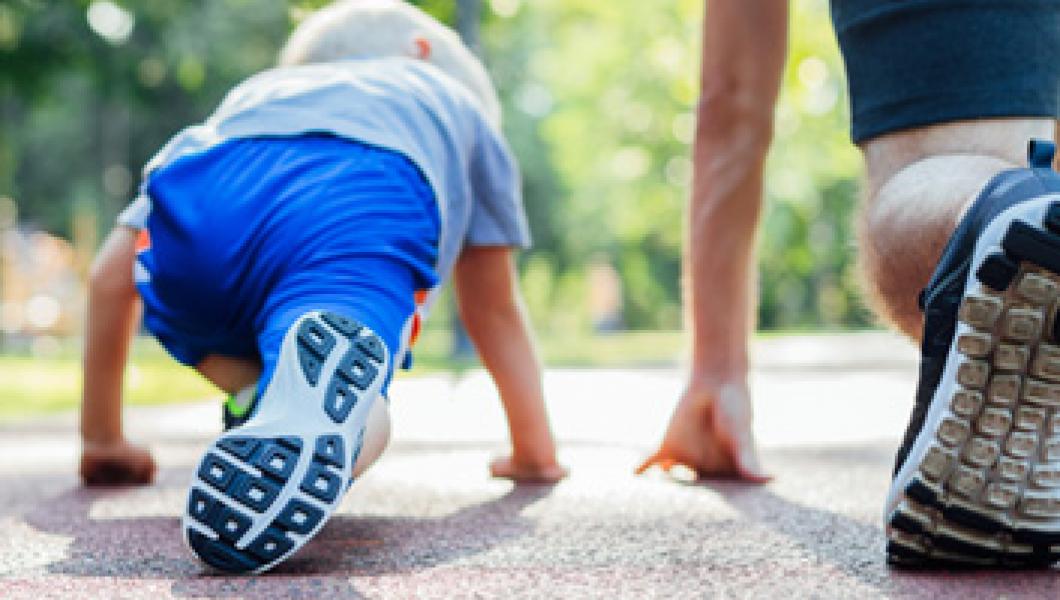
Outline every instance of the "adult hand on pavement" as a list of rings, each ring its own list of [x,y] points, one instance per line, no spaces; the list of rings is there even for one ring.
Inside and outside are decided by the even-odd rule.
[[[698,478],[734,478],[753,483],[764,483],[773,478],[763,470],[759,461],[752,431],[752,414],[750,396],[746,383],[739,382],[710,386],[690,386],[683,394],[674,412],[660,447],[636,469],[639,475],[655,465],[668,472],[679,465],[692,469]]]

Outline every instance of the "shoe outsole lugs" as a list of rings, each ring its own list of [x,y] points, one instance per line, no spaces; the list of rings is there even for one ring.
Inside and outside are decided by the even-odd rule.
[[[357,461],[369,408],[378,397],[387,374],[388,354],[382,341],[363,325],[335,313],[311,312],[299,318],[285,336],[276,372],[260,400],[260,406],[248,423],[222,434],[205,453],[193,476],[182,526],[187,543],[204,562],[222,571],[261,573],[289,557],[315,535],[338,506],[351,481],[352,465]]]
[[[1029,202],[1002,213],[980,238],[957,317],[958,322],[944,374],[932,402],[929,417],[895,483],[887,509],[888,562],[906,567],[1041,567],[1060,560],[1060,319],[1057,315],[1060,292],[1060,203],[1053,199]]]

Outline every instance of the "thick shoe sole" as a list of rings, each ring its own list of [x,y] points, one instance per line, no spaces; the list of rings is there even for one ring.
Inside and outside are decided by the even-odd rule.
[[[313,312],[302,315],[286,333],[275,373],[260,400],[260,407],[247,423],[223,434],[207,449],[192,479],[182,527],[188,545],[204,562],[222,571],[256,573],[266,571],[293,554],[317,533],[338,506],[351,481],[352,466],[357,460],[369,411],[387,376],[388,353],[383,342],[365,326],[338,314]]]
[[[887,505],[888,560],[894,565],[913,567],[1041,567],[1060,560],[1060,321],[1057,317],[1060,273],[1060,197],[1052,196],[1018,205],[996,218],[981,235],[974,252],[971,272],[966,282],[955,335],[923,429],[893,483]]]

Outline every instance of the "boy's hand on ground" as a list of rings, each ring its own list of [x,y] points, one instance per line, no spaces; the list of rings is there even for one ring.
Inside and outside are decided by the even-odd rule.
[[[543,462],[533,462],[519,460],[511,456],[504,456],[493,459],[490,464],[490,472],[492,477],[509,479],[523,483],[556,483],[568,476],[568,470],[554,460]]]
[[[152,482],[157,469],[156,464],[151,454],[147,449],[122,440],[118,442],[104,444],[100,443],[85,443],[82,453],[79,472],[83,483],[88,486],[146,485]]]
[[[746,384],[734,383],[708,388],[689,387],[683,395],[672,417],[660,448],[636,469],[639,475],[655,465],[668,472],[675,467],[682,466],[692,469],[698,478],[735,478],[754,483],[764,483],[773,478],[760,466],[751,426],[752,421],[750,397]]]

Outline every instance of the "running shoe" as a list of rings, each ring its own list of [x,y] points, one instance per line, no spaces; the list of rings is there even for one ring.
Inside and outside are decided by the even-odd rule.
[[[1005,171],[993,179],[971,206],[953,234],[920,301],[925,318],[919,386],[909,427],[898,454],[894,477],[885,508],[888,561],[897,566],[1030,567],[1048,565],[1060,559],[1060,320],[1057,315],[1060,286],[1060,176],[1051,168],[1055,147],[1051,142],[1032,141],[1028,149],[1030,168]]]
[[[222,432],[241,426],[247,422],[253,414],[258,402],[257,384],[255,383],[244,388],[238,392],[229,396],[222,406]]]
[[[353,464],[357,461],[371,405],[378,400],[389,369],[389,355],[385,343],[366,326],[332,312],[310,312],[301,316],[286,332],[275,372],[246,422],[223,433],[206,451],[193,476],[182,526],[187,543],[204,562],[224,572],[263,573],[293,554],[317,533],[338,506],[351,481]]]

